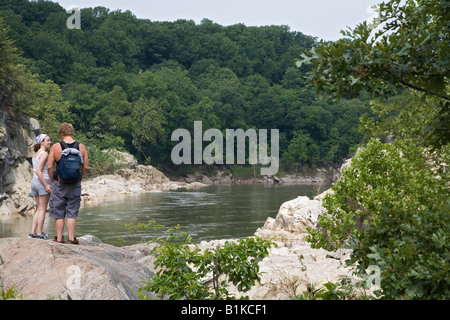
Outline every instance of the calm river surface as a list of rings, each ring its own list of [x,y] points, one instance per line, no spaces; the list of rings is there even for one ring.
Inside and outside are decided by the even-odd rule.
[[[156,237],[164,235],[164,231],[177,225],[181,225],[181,231],[188,232],[196,243],[204,240],[240,238],[252,235],[258,228],[263,226],[268,217],[275,217],[282,203],[302,195],[312,198],[319,193],[328,189],[331,185],[247,185],[222,185],[210,186],[190,191],[180,191],[162,192],[120,196],[114,196],[97,206],[80,210],[76,226],[76,235],[80,236],[90,234],[97,236],[102,242],[117,245],[130,245]],[[0,237],[25,237],[30,232],[32,217],[0,217]],[[130,233],[124,225],[133,221],[147,224],[151,220],[166,227],[158,231],[145,231],[137,233]],[[54,226],[54,220],[48,217],[48,211],[43,231],[48,233],[52,239],[56,234]]]

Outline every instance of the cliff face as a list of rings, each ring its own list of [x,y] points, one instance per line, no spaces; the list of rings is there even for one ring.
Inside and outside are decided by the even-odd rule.
[[[33,146],[36,135],[40,133],[40,126],[37,120],[16,113],[10,107],[0,104],[0,215],[7,215],[19,213],[23,214],[28,211],[34,209],[34,201],[30,195],[30,183],[32,176],[31,160],[33,153]]]

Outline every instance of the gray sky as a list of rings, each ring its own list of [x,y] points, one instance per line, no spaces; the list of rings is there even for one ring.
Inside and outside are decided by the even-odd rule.
[[[190,19],[199,24],[203,18],[207,18],[221,25],[226,26],[238,23],[242,23],[248,26],[277,25],[288,25],[292,31],[297,31],[326,40],[336,40],[342,36],[339,31],[350,27],[354,27],[359,23],[370,18],[372,14],[369,9],[371,5],[383,2],[379,0],[256,0],[126,0],[53,0],[66,9],[73,5],[81,8],[103,6],[113,10],[130,10],[137,18],[148,19],[155,21],[174,21],[178,19]],[[81,29],[82,27],[82,15],[81,17]]]

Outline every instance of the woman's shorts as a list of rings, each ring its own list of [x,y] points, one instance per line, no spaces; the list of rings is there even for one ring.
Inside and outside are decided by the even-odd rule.
[[[38,196],[47,195],[48,193],[45,189],[45,188],[41,181],[37,178],[33,178],[31,184],[31,196],[36,197],[34,196]],[[51,184],[50,180],[46,180],[46,181],[49,185]]]

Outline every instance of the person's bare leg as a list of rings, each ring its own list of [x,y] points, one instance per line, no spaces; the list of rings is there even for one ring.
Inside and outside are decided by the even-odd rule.
[[[67,218],[67,231],[68,229],[69,240],[73,241],[75,238],[75,229],[76,219],[72,218]]]
[[[35,203],[36,209],[33,218],[32,225],[31,234],[35,234],[38,224],[38,219],[39,201],[40,200],[39,196],[35,196]]]
[[[57,240],[59,242],[61,242],[63,237],[64,224],[65,220],[63,219],[56,219],[55,226],[56,226]]]
[[[39,202],[38,211],[36,212],[37,220],[37,230],[39,235],[42,235],[44,220],[45,222],[45,214],[49,200],[50,195],[42,195],[44,196],[39,196]]]

